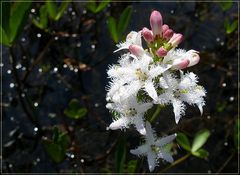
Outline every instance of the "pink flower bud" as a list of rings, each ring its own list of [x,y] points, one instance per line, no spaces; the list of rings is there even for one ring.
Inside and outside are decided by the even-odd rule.
[[[169,28],[169,26],[165,24],[162,26],[162,33],[165,33]]]
[[[188,56],[188,58],[190,62],[188,66],[186,67],[190,67],[195,65],[198,64],[199,60],[200,62],[200,57],[198,53],[200,53],[194,50],[190,50],[187,52],[186,53]]]
[[[159,48],[156,52],[156,53],[158,57],[162,57],[166,56],[168,51],[164,48],[163,47]]]
[[[145,27],[142,29],[142,34],[146,42],[149,43],[153,41],[154,39],[152,31]]]
[[[190,62],[187,58],[183,58],[185,59],[177,59],[173,61],[173,63],[172,68],[178,70],[185,69],[187,66],[188,68],[188,66]]]
[[[171,38],[168,43],[171,43],[172,46],[175,47],[181,43],[183,39],[183,35],[178,33],[177,35],[175,32]]]
[[[151,14],[150,19],[150,23],[151,27],[154,37],[157,35],[160,35],[161,37],[162,33],[162,24],[163,22],[162,17],[160,13],[161,12],[155,11],[154,10]]]
[[[163,34],[163,37],[168,40],[172,37],[174,32],[173,31],[172,29],[170,29],[166,30]]]
[[[144,49],[140,46],[132,44],[129,46],[129,51],[134,55],[138,57],[142,56],[144,53]]]

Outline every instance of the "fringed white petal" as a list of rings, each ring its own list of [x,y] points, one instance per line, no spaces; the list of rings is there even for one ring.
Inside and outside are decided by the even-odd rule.
[[[177,99],[173,99],[172,102],[174,112],[175,116],[175,122],[178,123],[182,115],[184,115],[185,111],[185,105],[182,103],[183,102]]]
[[[157,97],[157,93],[153,84],[153,82],[147,81],[149,82],[145,82],[144,89],[145,87],[145,90],[151,98],[155,101],[156,101],[158,96]]]
[[[169,143],[176,138],[176,134],[171,134],[173,135],[167,136],[159,139],[154,143],[158,146],[163,146]]]
[[[127,127],[129,121],[128,120],[126,117],[122,117],[112,122],[108,128],[108,129],[115,130],[125,128]]]
[[[147,145],[145,144],[143,145],[142,145],[135,149],[130,150],[130,154],[131,153],[135,155],[139,155],[138,156],[143,154],[143,155],[149,152],[149,148],[151,148]]]

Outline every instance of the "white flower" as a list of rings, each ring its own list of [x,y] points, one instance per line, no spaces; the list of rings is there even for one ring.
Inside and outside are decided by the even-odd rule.
[[[184,74],[181,70],[180,72],[181,76],[180,79],[175,78],[172,73],[166,72],[162,75],[164,76],[160,78],[160,88],[161,86],[163,92],[158,96],[158,104],[165,104],[172,103],[175,116],[175,120],[177,124],[178,122],[181,117],[185,112],[186,105],[182,102],[185,102],[191,105],[192,105],[196,104],[198,107],[202,115],[202,108],[205,104],[204,98],[203,98],[206,94],[206,92],[202,86],[197,85],[198,79],[198,77],[193,73],[192,72]]]
[[[117,44],[118,49],[113,52],[116,52],[123,49],[128,49],[128,47],[132,44],[139,45],[137,46],[142,46],[141,35],[141,31],[138,32],[132,31],[127,35],[126,40],[127,41]]]
[[[157,100],[157,94],[156,90],[154,86],[154,79],[164,72],[171,67],[169,65],[161,64],[153,64],[153,60],[152,59],[149,55],[145,54],[140,58],[136,58],[132,60],[130,64],[122,66],[121,65],[117,66],[116,65],[111,67],[108,72],[109,78],[110,76],[113,80],[112,81],[116,83],[120,85],[125,86],[126,94],[126,98],[128,97],[127,95],[136,95],[139,90],[142,89],[154,100]],[[112,88],[110,88],[109,91],[112,95]],[[116,94],[116,91],[113,92]],[[124,65],[126,62],[125,60]],[[115,87],[114,84],[113,87]]]
[[[149,122],[146,122],[146,131],[145,140],[146,140],[145,144],[144,144],[140,146],[136,149],[132,150],[130,150],[131,153],[137,155],[142,155],[147,156],[148,163],[149,167],[149,170],[152,172],[154,169],[156,165],[159,158],[161,158],[167,161],[168,162],[173,162],[173,158],[172,158],[171,154],[170,154],[164,150],[164,146],[172,141],[176,136],[176,134],[175,134],[161,138],[160,139],[156,138],[155,134]]]
[[[118,113],[119,115],[116,120],[113,121],[107,129],[111,129],[114,130],[118,129],[127,128],[132,124],[136,126],[137,131],[143,135],[146,133],[144,125],[144,115],[147,111],[147,110],[151,108],[153,104],[151,103],[138,103],[135,96],[132,97],[118,103],[108,103],[106,107],[109,109],[114,111]]]

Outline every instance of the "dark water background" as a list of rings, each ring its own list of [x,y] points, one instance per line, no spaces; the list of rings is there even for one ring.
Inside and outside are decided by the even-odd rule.
[[[84,3],[74,2],[69,7],[64,16],[57,22],[50,22],[51,28],[59,34],[51,35],[35,27],[29,19],[17,43],[14,47],[14,54],[17,60],[15,64],[20,80],[37,57],[45,49],[43,57],[34,67],[27,78],[19,85],[14,81],[12,66],[9,60],[9,49],[4,46],[1,54],[3,63],[2,70],[2,170],[7,173],[21,172],[42,173],[71,172],[85,173],[102,172],[116,172],[114,167],[115,157],[116,141],[120,135],[125,135],[127,142],[127,161],[138,158],[129,153],[130,149],[136,147],[139,143],[138,133],[131,129],[126,132],[116,131],[106,131],[106,127],[111,123],[111,116],[105,108],[105,88],[108,83],[106,71],[109,64],[116,63],[120,53],[112,54],[116,47],[110,35],[106,25],[106,15],[118,17],[126,6],[131,5],[133,9],[133,13],[125,35],[132,30],[139,31],[145,26],[149,28],[149,17],[152,10],[157,10],[161,12],[164,22],[170,26],[174,31],[181,33],[185,36],[185,40],[179,47],[187,50],[194,49],[200,52],[201,60],[199,64],[189,69],[199,76],[200,84],[206,88],[207,92],[206,104],[202,117],[196,108],[189,107],[184,117],[180,121],[179,125],[175,124],[173,114],[170,107],[162,111],[155,125],[158,135],[169,134],[176,132],[183,132],[191,136],[201,129],[206,128],[211,131],[211,135],[204,148],[209,151],[209,157],[205,159],[191,157],[182,163],[172,168],[167,172],[198,173],[207,173],[216,172],[224,165],[222,172],[238,172],[238,153],[232,154],[234,148],[233,137],[233,129],[238,113],[238,59],[237,55],[238,37],[238,30],[227,35],[224,26],[224,19],[235,20],[238,16],[238,4],[234,3],[228,11],[223,11],[218,3],[190,2],[163,2],[159,3],[153,2],[113,2],[102,12],[96,15],[86,10]],[[41,141],[42,136],[50,138],[52,133],[51,128],[56,125],[69,133],[71,140],[71,146],[68,150],[66,158],[62,163],[54,163],[46,153]],[[88,108],[88,113],[86,117],[77,121],[67,118],[63,112],[72,98],[80,100],[82,106]],[[28,115],[21,104],[18,95],[17,86],[22,88],[21,97],[24,101],[28,100],[32,106],[28,107],[32,114],[36,118],[37,124],[29,121]],[[90,70],[71,69],[64,66],[66,57],[78,63],[85,63]],[[138,169],[137,173],[148,172],[146,158]],[[184,155],[185,151],[178,148],[174,160]],[[161,162],[154,172],[158,172],[168,164]],[[33,3],[32,8],[38,10],[41,3]],[[63,36],[62,32],[70,34],[69,36]]]

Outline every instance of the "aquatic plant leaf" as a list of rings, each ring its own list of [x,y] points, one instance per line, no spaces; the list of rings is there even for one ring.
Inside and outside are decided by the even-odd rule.
[[[210,134],[209,130],[205,129],[200,131],[195,135],[193,142],[191,151],[194,152],[196,151],[204,145],[210,135]]]
[[[59,8],[58,9],[57,16],[56,14],[55,20],[59,20],[62,16],[63,15],[65,10],[66,10],[68,6],[71,1],[72,0],[69,0],[61,2],[61,4]]]
[[[136,160],[130,160],[127,165],[128,174],[134,174],[136,172],[138,161]]]
[[[116,44],[118,41],[119,41],[117,28],[116,24],[116,20],[111,16],[109,18],[108,16],[107,22],[108,28],[110,32],[111,36]]]
[[[189,140],[185,134],[183,133],[178,133],[176,139],[179,145],[183,148],[188,151],[191,151],[191,148]]]
[[[97,7],[96,6],[96,2],[94,1],[88,1],[86,5],[86,8],[92,12],[95,13],[95,11]]]
[[[236,20],[232,22],[234,23],[230,24],[230,21],[228,24],[226,28],[226,33],[229,34],[233,33],[237,28],[238,26],[238,20]]]
[[[7,35],[1,26],[0,27],[0,41],[3,45],[7,46],[11,46],[11,44],[10,43]]]
[[[129,23],[132,13],[132,8],[133,7],[129,6],[125,8],[120,17],[119,22],[117,27],[118,33],[119,33],[123,34],[125,31]]]
[[[47,9],[46,5],[42,5],[40,9],[40,20],[38,21],[35,19],[32,20],[33,24],[37,27],[41,29],[43,29],[47,28],[48,22],[48,16]]]
[[[231,8],[233,4],[232,0],[228,0],[224,2],[219,2],[219,4],[223,11],[226,11]]]
[[[11,3],[9,2],[1,2],[1,6],[0,21],[1,19],[0,24],[1,26],[4,31],[5,31],[6,35],[8,35],[9,29],[9,25],[10,11]]]
[[[11,12],[10,19],[9,23],[10,33],[9,39],[11,43],[13,43],[19,35],[21,32],[23,28],[26,21],[27,21],[29,12],[32,3],[31,1],[19,2],[21,1],[16,1],[11,7]]]
[[[106,0],[108,1],[101,1],[97,8],[96,7],[95,13],[97,13],[103,10],[110,2],[110,0]]]
[[[45,149],[47,153],[54,162],[59,163],[63,161],[65,157],[65,153],[61,146],[62,145],[59,145],[55,143],[54,143],[50,140],[44,140],[43,142]]]
[[[83,107],[81,107],[80,102],[76,99],[72,99],[69,103],[69,104],[68,108],[64,110],[64,114],[68,117],[74,119],[79,119],[84,117],[87,113],[87,109]]]
[[[239,151],[240,149],[239,141],[240,139],[240,119],[237,119],[234,127],[234,135],[233,136],[235,148]]]
[[[115,155],[116,159],[115,160],[116,169],[116,173],[122,173],[123,171],[124,166],[126,157],[126,139],[123,135],[123,137],[120,137],[118,141],[117,147]]]
[[[54,20],[55,20],[57,13],[57,7],[53,1],[46,1],[46,5],[49,16]]]
[[[204,149],[199,149],[196,151],[191,153],[193,154],[193,155],[200,158],[204,158],[208,157],[209,154],[208,151],[207,151]]]

